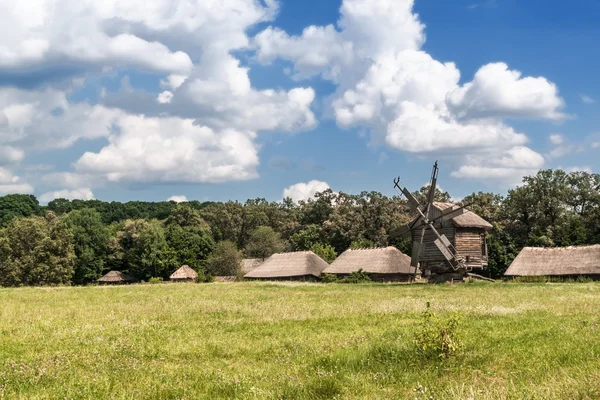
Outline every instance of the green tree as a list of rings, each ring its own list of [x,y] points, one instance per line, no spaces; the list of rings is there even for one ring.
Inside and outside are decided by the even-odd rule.
[[[168,245],[173,250],[178,266],[186,264],[198,271],[205,267],[206,261],[214,249],[215,243],[208,231],[198,226],[190,226],[182,227],[176,224],[173,224],[166,227],[166,237]]]
[[[241,276],[241,269],[242,257],[234,242],[228,241],[223,241],[216,244],[214,251],[208,259],[206,268],[208,273],[214,276]]]
[[[174,224],[179,226],[183,228],[186,227],[196,227],[210,232],[210,227],[206,221],[202,217],[199,211],[193,208],[188,204],[178,204],[173,210],[165,222],[165,225],[169,226]]]
[[[49,211],[43,218],[37,216],[15,219],[0,233],[0,285],[4,286],[39,285],[50,285],[69,284],[74,273],[75,257],[73,238],[73,234],[66,223]]]
[[[328,263],[332,262],[337,258],[337,254],[334,248],[330,245],[319,243],[312,245],[309,251],[311,251],[320,257]]]
[[[360,239],[355,241],[354,241],[350,244],[349,248],[352,249],[358,249],[373,248],[377,247],[376,244],[371,241],[367,239]]]
[[[145,228],[140,231],[133,247],[128,254],[127,262],[129,266],[129,271],[131,275],[141,280],[147,280],[153,277],[160,277],[167,278],[170,271],[174,270],[177,265],[174,253],[167,243],[164,230],[158,221],[151,221]]]
[[[284,244],[279,234],[270,227],[262,226],[255,229],[252,233],[246,249],[246,254],[250,257],[260,258],[264,259],[271,256],[272,254],[280,252],[284,249]]]
[[[109,232],[107,228],[103,223],[100,215],[96,210],[87,208],[73,211],[65,218],[65,222],[68,224],[74,235],[74,249],[76,257],[75,270],[73,278],[73,283],[78,284],[86,284],[94,282],[102,275],[104,268],[108,250]]]
[[[319,226],[312,224],[307,226],[303,229],[290,237],[290,242],[291,246],[294,251],[305,251],[310,249],[314,245],[320,242],[320,231]]]
[[[38,201],[35,196],[23,194],[11,194],[0,197],[0,226],[6,226],[15,218],[27,217],[37,215],[41,215],[42,211]]]

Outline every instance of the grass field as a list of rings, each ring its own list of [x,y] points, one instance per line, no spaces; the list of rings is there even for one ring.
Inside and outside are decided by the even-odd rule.
[[[359,285],[321,284],[217,283],[213,284],[174,284],[114,287],[0,289],[0,396],[8,399],[77,398],[122,399],[272,398],[409,399],[600,399],[600,283],[417,285]],[[415,350],[412,339],[427,300],[439,316],[458,311],[462,317],[460,329],[465,345],[464,354],[444,360],[424,359]]]

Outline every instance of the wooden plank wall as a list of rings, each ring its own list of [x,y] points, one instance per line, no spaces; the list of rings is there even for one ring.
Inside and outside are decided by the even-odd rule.
[[[421,260],[423,263],[432,262],[446,262],[446,260],[441,253],[437,247],[433,242],[438,238],[430,229],[426,229],[423,242],[425,246],[423,254],[421,256]],[[455,230],[452,228],[439,228],[438,231],[440,235],[444,234],[450,241],[453,245],[455,242]],[[418,230],[413,232],[413,242],[417,241],[418,242],[420,238],[420,230]]]
[[[484,230],[480,229],[466,228],[457,229],[455,246],[458,253],[466,259],[468,255],[467,265],[473,268],[482,268],[484,264],[487,265],[487,261],[482,252],[482,234],[484,234]]]

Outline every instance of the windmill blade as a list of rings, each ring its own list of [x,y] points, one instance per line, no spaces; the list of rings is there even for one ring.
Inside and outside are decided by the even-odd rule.
[[[434,242],[434,243],[439,250],[446,259],[448,261],[452,264],[452,261],[456,260],[455,259],[455,257],[449,249],[443,242],[443,241],[438,238]]]
[[[407,225],[400,226],[395,228],[391,230],[390,234],[390,238],[394,239],[395,238],[408,236],[411,232],[411,228],[410,224],[405,224]]]
[[[418,202],[414,196],[410,193],[407,188],[403,187],[401,190],[404,196],[407,198],[411,212],[414,212],[420,206]]]
[[[418,242],[414,242],[413,245],[412,255],[411,260],[411,267],[417,268],[419,263],[420,256],[423,248],[423,244]]]
[[[463,206],[461,206],[457,208],[449,208],[445,210],[438,216],[432,219],[431,222],[435,222],[441,219],[442,221],[446,221],[451,219],[457,216],[461,215],[465,212],[465,208],[468,207],[474,203],[470,203]]]
[[[428,203],[430,204],[433,202],[436,190],[437,182],[438,171],[438,167],[437,160],[434,164],[431,179],[430,186],[427,198]]]

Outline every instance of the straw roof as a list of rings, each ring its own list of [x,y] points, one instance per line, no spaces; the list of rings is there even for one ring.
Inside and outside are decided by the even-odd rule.
[[[119,271],[110,271],[99,279],[98,278],[98,282],[105,283],[118,283],[129,282],[134,281],[134,279],[128,275],[123,273]]]
[[[600,275],[600,245],[594,245],[590,246],[575,246],[559,248],[540,248],[524,247],[505,273],[506,276],[541,276],[564,275]]]
[[[312,275],[318,277],[328,265],[324,260],[311,251],[306,251],[302,252],[278,253],[273,255],[267,259],[259,266],[245,275],[245,278],[277,278],[296,277]]]
[[[324,273],[341,274],[349,274],[362,268],[364,272],[379,274],[413,274],[415,269],[410,267],[411,258],[392,246],[383,248],[367,249],[350,249],[341,254],[336,260],[323,271]]]
[[[243,259],[242,262],[242,268],[241,266],[242,273],[246,274],[247,273],[253,270],[259,266],[263,263],[263,259]]]
[[[469,210],[463,209],[463,213],[449,220],[454,224],[454,226],[461,228],[478,228],[488,230],[492,229],[493,227],[491,224],[478,215]],[[458,208],[459,206],[453,203],[445,202],[434,202],[433,206],[437,208],[438,210],[443,211],[449,208]]]
[[[174,272],[170,277],[171,280],[195,280],[198,276],[197,272],[187,265],[182,265],[179,269]]]

